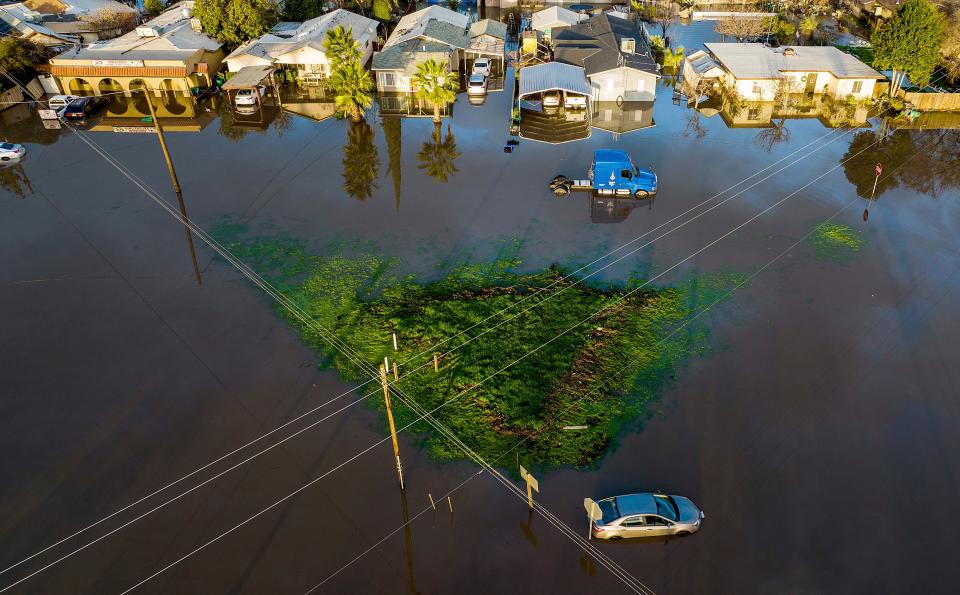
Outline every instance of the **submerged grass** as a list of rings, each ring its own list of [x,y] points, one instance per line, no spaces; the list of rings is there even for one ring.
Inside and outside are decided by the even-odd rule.
[[[853,253],[857,252],[862,248],[864,241],[862,233],[846,225],[828,222],[824,222],[817,225],[813,233],[809,238],[814,248],[818,259],[839,262],[844,262],[850,258]]]
[[[700,276],[679,287],[645,288],[623,297],[644,281],[635,277],[619,288],[575,285],[558,266],[525,275],[514,272],[521,262],[510,254],[491,263],[460,265],[442,279],[425,283],[398,273],[399,261],[381,256],[369,245],[339,245],[322,256],[309,254],[303,244],[287,236],[251,237],[247,228],[227,223],[214,230],[219,240],[355,351],[363,362],[374,369],[387,357],[401,364],[399,388],[427,410],[441,408],[433,415],[488,461],[511,466],[514,456],[499,460],[514,445],[525,463],[539,467],[591,465],[609,448],[623,428],[643,422],[648,406],[687,358],[709,351],[709,329],[699,320],[678,328],[742,279],[735,275]],[[294,317],[279,310],[317,352],[321,367],[333,367],[347,380],[368,379],[368,374]],[[463,453],[422,421],[413,427],[433,456],[444,459],[463,458]],[[394,412],[400,427],[416,420],[414,413],[395,401]],[[449,352],[436,374],[432,364],[433,352]],[[399,352],[393,351],[391,333],[399,337]],[[368,402],[383,410],[379,395]],[[404,379],[403,375],[424,364],[429,364]],[[564,430],[563,426],[588,426],[584,429]],[[457,335],[477,323],[476,329]]]

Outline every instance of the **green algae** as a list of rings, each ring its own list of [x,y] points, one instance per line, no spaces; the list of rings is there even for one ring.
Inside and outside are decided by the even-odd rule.
[[[345,380],[366,381],[385,357],[400,364],[399,389],[457,435],[466,444],[491,463],[510,466],[516,453],[526,464],[538,467],[591,466],[612,446],[623,429],[639,427],[651,414],[649,406],[690,357],[709,353],[711,346],[708,326],[694,315],[721,298],[743,278],[738,275],[700,275],[674,287],[642,287],[644,278],[636,274],[620,287],[579,284],[558,266],[526,274],[515,272],[521,263],[512,244],[491,262],[462,263],[437,280],[426,282],[400,272],[402,262],[378,253],[373,245],[358,243],[332,245],[319,254],[310,253],[301,242],[282,234],[253,237],[245,227],[227,222],[213,232],[223,244],[307,312],[318,324],[351,348],[350,357],[330,345],[317,331],[278,307],[278,311],[317,353],[320,367],[336,369]],[[394,412],[399,427],[409,425],[432,455],[440,459],[464,459],[464,453],[395,399]],[[383,400],[372,384],[360,389],[372,394],[367,403],[382,410]],[[443,353],[439,373],[434,372],[433,353]],[[394,331],[399,339],[398,352],[391,345]]]
[[[827,260],[839,263],[845,262],[863,247],[864,241],[862,233],[846,225],[828,222],[824,222],[817,225],[813,233],[810,237],[810,241],[815,251],[817,259]]]

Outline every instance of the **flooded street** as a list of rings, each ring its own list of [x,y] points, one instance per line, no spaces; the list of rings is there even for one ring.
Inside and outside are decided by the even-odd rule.
[[[656,593],[951,593],[960,579],[954,554],[960,543],[948,506],[960,489],[960,313],[960,165],[939,158],[960,149],[958,130],[899,130],[876,146],[863,130],[825,127],[817,118],[785,120],[786,133],[771,143],[764,127],[729,127],[720,114],[698,118],[663,85],[652,108],[652,125],[618,135],[595,127],[584,140],[554,145],[524,139],[508,154],[510,90],[493,92],[478,106],[461,94],[437,133],[429,116],[397,118],[372,109],[361,124],[280,112],[264,127],[230,125],[211,107],[168,127],[167,139],[191,221],[208,232],[225,223],[247,225],[253,235],[294,237],[316,253],[363,249],[399,259],[401,271],[439,280],[456,267],[516,253],[524,271],[585,265],[603,282],[618,283],[640,269],[664,286],[709,273],[739,273],[750,281],[717,306],[698,304],[711,331],[711,352],[687,360],[637,429],[626,432],[594,469],[542,472],[538,500],[582,536],[588,531],[581,500],[655,489],[688,496],[707,513],[696,535],[651,543],[600,543],[596,546]],[[16,593],[116,593],[137,585],[142,593],[304,593],[415,593],[626,592],[622,583],[516,496],[468,461],[436,462],[416,438],[401,433],[407,503],[400,499],[385,422],[358,397],[382,398],[374,384],[359,389],[318,368],[315,354],[277,313],[273,301],[195,236],[199,285],[181,224],[142,190],[149,187],[176,210],[177,201],[155,135],[114,132],[115,122],[82,134],[141,181],[141,189],[70,130],[44,130],[34,112],[0,123],[0,137],[28,146],[22,167],[2,170],[0,233],[3,377],[0,476],[0,589],[57,562],[9,590]],[[620,148],[657,172],[661,189],[653,202],[594,200],[584,192],[556,198],[546,185],[556,173],[583,177],[597,148]],[[859,239],[856,249],[817,245],[818,224],[847,225]],[[674,42],[692,48],[714,37],[709,22],[673,30]],[[9,567],[157,490],[164,490],[14,568]],[[885,162],[876,201],[866,202],[877,160]],[[249,442],[289,421],[288,426],[244,448]],[[230,469],[290,435],[281,445]],[[404,506],[413,519],[402,531]],[[314,117],[323,109],[303,102]]]

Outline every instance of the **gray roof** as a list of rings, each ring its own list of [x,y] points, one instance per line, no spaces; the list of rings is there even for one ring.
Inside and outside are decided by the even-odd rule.
[[[490,19],[483,19],[470,25],[470,35],[475,36],[488,35],[504,41],[507,35],[507,24]]]
[[[583,95],[590,96],[592,91],[589,83],[586,78],[583,68],[558,62],[552,62],[544,64],[524,67],[521,71],[519,96],[523,96],[550,90],[562,90]]]
[[[783,72],[828,72],[839,78],[885,78],[880,73],[865,64],[855,57],[832,46],[782,46],[778,48],[769,48],[759,43],[705,43],[705,47],[727,71],[737,78],[750,79],[762,79],[779,78]]]
[[[426,24],[420,36],[428,38],[457,48],[464,49],[468,47],[470,42],[470,37],[469,30],[441,20],[430,20]]]
[[[449,57],[452,48],[444,44],[416,39],[411,39],[402,43],[386,47],[381,51],[374,54],[370,70],[406,70],[408,67],[430,59],[446,61]]]
[[[257,86],[274,71],[273,65],[266,65],[264,66],[247,66],[242,68],[227,80],[222,87],[226,90],[252,88]]]
[[[556,60],[570,64],[582,65],[588,76],[622,67],[630,68],[658,75],[659,70],[643,34],[634,22],[601,13],[583,22],[561,30],[552,36],[555,49],[554,53]],[[622,39],[633,39],[635,43],[635,52],[625,52],[620,49]]]

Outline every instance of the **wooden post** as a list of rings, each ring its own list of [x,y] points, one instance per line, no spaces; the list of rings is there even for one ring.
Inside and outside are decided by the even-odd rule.
[[[450,496],[448,496],[448,505],[451,513],[453,513],[452,501]]]
[[[402,491],[404,487],[401,461],[400,459],[398,442],[396,432],[389,395],[389,390],[387,382],[386,368],[381,365],[380,373],[386,407],[388,422],[391,434],[393,448],[395,456],[399,483]]]
[[[431,505],[434,510],[436,510],[436,507],[435,502],[432,497],[432,494],[428,493],[428,495]]]
[[[398,369],[396,362],[394,362],[393,365],[393,374],[395,382],[398,382],[399,378]]]
[[[393,332],[392,335],[393,347],[394,351],[397,351],[398,349],[397,335],[396,332]]]
[[[435,353],[434,356],[433,360],[435,372],[439,372],[439,355]]]

